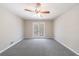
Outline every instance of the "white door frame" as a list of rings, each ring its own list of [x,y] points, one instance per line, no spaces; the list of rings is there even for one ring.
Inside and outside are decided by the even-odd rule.
[[[45,36],[45,22],[34,22],[32,23],[33,27],[32,25],[33,28],[32,33],[32,37],[35,38],[44,38]],[[44,32],[43,36],[40,36],[38,31],[38,35],[39,36],[35,36],[34,33],[34,25],[37,24],[38,24],[38,29],[39,31],[39,24],[43,24],[44,26]]]

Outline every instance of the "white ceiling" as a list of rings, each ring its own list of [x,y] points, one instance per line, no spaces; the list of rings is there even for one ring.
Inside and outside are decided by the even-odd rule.
[[[26,20],[52,20],[63,13],[70,9],[72,6],[77,5],[73,3],[42,3],[42,7],[40,7],[44,10],[48,10],[51,12],[48,14],[41,14],[42,16],[41,17],[35,14],[35,13],[30,12],[23,10],[26,8],[33,10],[35,8],[35,4],[33,3],[3,3],[5,4],[0,4],[10,11],[15,14]]]

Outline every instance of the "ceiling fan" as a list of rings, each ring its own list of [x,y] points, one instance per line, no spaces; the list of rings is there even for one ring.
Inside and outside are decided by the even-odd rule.
[[[46,10],[44,11],[43,11],[40,9],[41,5],[41,3],[36,3],[36,5],[35,10],[31,10],[27,8],[23,10],[30,12],[35,12],[36,14],[40,13],[45,14],[49,14],[51,12]]]

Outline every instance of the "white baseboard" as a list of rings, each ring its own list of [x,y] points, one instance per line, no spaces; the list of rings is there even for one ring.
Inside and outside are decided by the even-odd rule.
[[[62,45],[67,48],[74,53],[79,56],[79,53],[75,51],[71,48],[69,47],[65,44],[57,40],[56,41],[58,42]]]
[[[0,54],[4,52],[5,51],[18,43],[24,39],[21,39],[17,41],[10,45],[4,49],[0,51]]]
[[[42,37],[38,38],[32,37],[26,37],[23,39],[53,39],[53,37]]]

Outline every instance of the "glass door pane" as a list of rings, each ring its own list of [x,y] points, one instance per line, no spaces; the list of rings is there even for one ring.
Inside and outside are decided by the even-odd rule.
[[[45,35],[45,23],[43,22],[34,22],[33,25],[33,37],[44,37]]]
[[[39,36],[42,36],[40,37],[44,36],[44,23],[39,23]]]
[[[32,36],[37,37],[38,37],[38,23],[34,23],[33,28],[34,26],[33,30],[34,28],[34,35]]]

